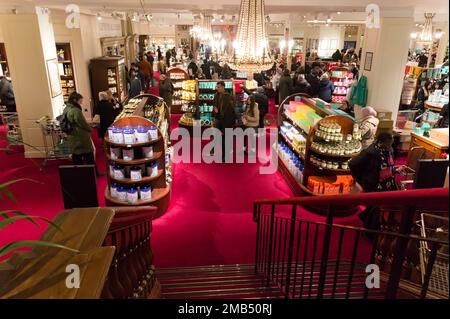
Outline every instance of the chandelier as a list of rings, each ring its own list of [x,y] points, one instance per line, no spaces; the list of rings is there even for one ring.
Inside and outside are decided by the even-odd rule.
[[[236,38],[233,44],[233,53],[229,63],[230,67],[241,72],[249,74],[258,73],[270,69],[274,65],[269,53],[264,20],[265,16],[265,9],[264,0],[241,0],[237,34]]]
[[[202,43],[205,43],[213,39],[212,29],[211,24],[212,20],[212,16],[208,15],[201,14],[194,22],[194,26],[191,28],[190,33],[191,35]]]
[[[433,31],[432,20],[435,15],[434,13],[425,13],[424,15],[425,19],[425,23],[423,28],[419,36],[419,38],[420,42],[429,43],[433,42]]]

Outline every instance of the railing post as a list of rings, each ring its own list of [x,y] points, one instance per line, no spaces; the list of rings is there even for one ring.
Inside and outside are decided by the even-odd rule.
[[[397,239],[397,243],[394,250],[394,257],[391,266],[391,270],[387,284],[385,298],[388,299],[395,299],[397,292],[403,267],[403,263],[406,253],[409,238],[405,237],[400,237]],[[399,229],[399,233],[405,235],[410,234],[411,228],[414,222],[415,211],[415,207],[407,207],[402,211],[402,215]]]
[[[323,244],[321,260],[319,276],[318,291],[317,298],[321,299],[323,297],[323,293],[326,276],[326,271],[328,259],[330,244],[332,228],[333,218],[333,212],[331,207],[328,207],[327,211],[326,226],[324,240]]]
[[[290,233],[289,246],[288,255],[287,274],[285,288],[286,299],[287,298],[289,298],[290,282],[291,273],[292,269],[292,262],[293,246],[295,229],[296,209],[296,204],[293,204],[292,208],[291,221]]]
[[[255,273],[258,273],[259,258],[259,254],[260,234],[260,212],[261,204],[257,204],[255,202],[253,208],[254,220],[256,221],[257,225],[256,243],[255,262]]]
[[[425,299],[427,294],[429,284],[434,264],[436,260],[437,252],[439,247],[437,243],[433,242],[431,245],[431,250],[430,255],[428,259],[425,274],[424,281],[421,292],[420,297],[421,299]]]
[[[270,229],[269,242],[269,251],[268,258],[267,263],[268,261],[267,269],[266,273],[267,271],[266,285],[269,286],[270,280],[271,267],[272,259],[273,239],[274,224],[275,214],[275,204],[272,204],[271,207]]]

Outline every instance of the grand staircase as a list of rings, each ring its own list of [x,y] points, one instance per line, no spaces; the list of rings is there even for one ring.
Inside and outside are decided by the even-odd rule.
[[[156,270],[156,276],[162,285],[162,297],[168,299],[204,299],[208,298],[255,299],[284,298],[281,287],[273,283],[266,287],[266,282],[261,274],[255,274],[254,264],[236,264],[234,265],[220,265],[189,267],[165,268]],[[329,260],[328,264],[323,298],[354,298],[359,299],[364,297],[364,291],[366,274],[362,265],[356,265],[354,275],[350,278],[351,283],[349,287],[349,273],[351,265],[350,261],[341,261],[336,272],[336,261]],[[297,270],[291,277],[291,283],[295,281],[301,285],[297,285],[294,298],[316,298],[320,267],[320,261],[313,264],[309,262],[304,265],[297,265]],[[381,298],[383,293],[369,292],[368,298]],[[281,281],[281,272],[273,277]],[[293,289],[289,291],[292,299]],[[296,265],[292,264],[294,270]]]

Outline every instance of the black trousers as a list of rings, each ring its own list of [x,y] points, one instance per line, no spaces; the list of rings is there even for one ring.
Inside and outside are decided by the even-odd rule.
[[[98,177],[100,174],[100,172],[99,172],[95,162],[94,154],[92,151],[91,153],[77,154],[72,154],[72,161],[74,165],[94,165],[96,174]]]

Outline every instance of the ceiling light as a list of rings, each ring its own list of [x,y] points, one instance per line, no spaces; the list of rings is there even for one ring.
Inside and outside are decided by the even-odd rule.
[[[326,21],[328,25],[331,21],[332,21],[331,16],[328,16],[327,20]]]
[[[225,17],[223,14],[220,20],[221,23],[223,23],[225,19]]]
[[[326,23],[325,26],[328,27],[329,27],[329,23]]]
[[[336,13],[339,15],[342,13],[339,11]]]
[[[418,35],[417,32],[413,32],[410,34],[410,38],[412,39],[416,39]]]
[[[102,15],[101,17],[100,13],[97,13],[97,20],[100,21],[102,20]]]
[[[319,17],[315,16],[313,22],[316,23],[318,22],[318,18]]]
[[[432,28],[433,28],[432,24],[432,20],[435,15],[434,13],[426,13],[424,14],[425,18],[425,24],[423,29],[419,36],[420,41],[426,43],[430,43],[433,41],[433,37]]]

